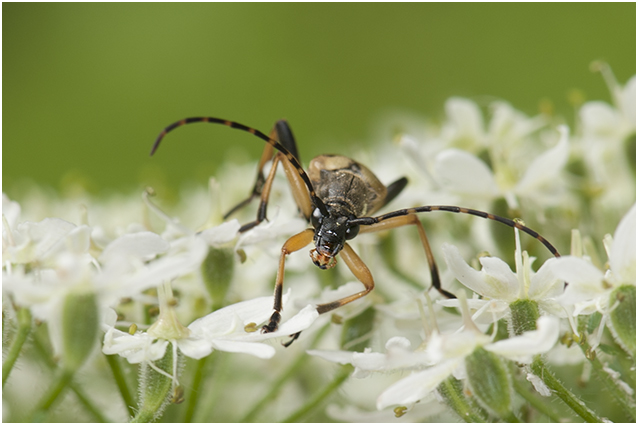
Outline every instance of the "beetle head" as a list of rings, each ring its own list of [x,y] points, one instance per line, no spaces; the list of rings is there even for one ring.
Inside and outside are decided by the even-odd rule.
[[[328,269],[336,266],[336,260],[335,256],[342,250],[347,240],[354,238],[359,230],[359,225],[351,226],[348,222],[352,218],[328,207],[329,215],[323,215],[317,207],[312,214],[312,223],[315,228],[314,241],[315,249],[311,250],[310,255],[315,265],[323,269]]]

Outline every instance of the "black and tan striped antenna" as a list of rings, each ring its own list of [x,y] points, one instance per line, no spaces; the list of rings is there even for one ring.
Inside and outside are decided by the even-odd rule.
[[[306,185],[308,189],[310,197],[314,205],[320,210],[323,215],[329,215],[326,207],[322,200],[317,196],[310,180],[307,174],[295,156],[285,147],[277,141],[269,137],[261,131],[234,121],[211,117],[191,117],[176,122],[169,125],[160,133],[155,142],[150,153],[151,157],[155,153],[166,134],[175,129],[184,125],[201,122],[219,124],[250,133],[256,136],[269,144],[286,156],[288,160],[295,168]]]

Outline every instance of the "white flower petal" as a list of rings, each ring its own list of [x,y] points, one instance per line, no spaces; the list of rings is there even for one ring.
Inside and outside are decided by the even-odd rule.
[[[120,274],[126,270],[126,266],[118,264],[119,262],[109,262],[109,268],[105,268],[99,279],[107,286],[111,288],[112,294],[122,297],[138,293],[146,289],[156,286],[165,281],[174,279],[197,270],[206,256],[208,247],[202,239],[194,236],[187,236],[172,243],[169,251],[165,255],[149,264],[134,274],[129,274],[122,278]]]
[[[571,305],[596,298],[603,294],[606,290],[603,285],[603,273],[589,262],[581,258],[570,256],[564,256],[557,259],[551,263],[550,267],[555,276],[568,284],[563,295],[558,298],[561,303]]]
[[[456,149],[448,149],[439,153],[436,157],[434,167],[437,179],[443,187],[453,192],[471,196],[490,199],[498,195],[499,190],[492,173],[485,163],[470,153]]]
[[[553,183],[565,165],[567,161],[569,153],[569,131],[567,126],[559,126],[560,138],[556,146],[546,151],[535,159],[529,166],[516,186],[515,191],[520,194],[538,189],[542,186]]]
[[[526,374],[526,378],[534,387],[539,394],[544,397],[549,397],[552,393],[551,391],[544,382],[541,378],[531,373]]]
[[[564,291],[565,286],[564,281],[555,275],[552,268],[552,263],[557,259],[551,258],[544,263],[538,271],[530,278],[530,285],[528,293],[529,298],[535,300],[546,300],[549,298],[555,298],[561,295]]]
[[[262,323],[268,319],[272,314],[273,297],[262,297],[230,305],[207,315],[192,322],[188,327],[193,334],[212,339],[218,336],[227,335],[239,329],[244,333],[244,326],[252,322],[257,324]],[[282,301],[285,308],[290,295],[290,289],[282,296]]]
[[[513,301],[516,297],[519,291],[519,285],[518,280],[514,272],[510,269],[509,265],[497,257],[481,257],[479,261],[483,267],[482,272],[486,283],[490,284],[491,292],[482,294],[491,298],[509,301]]]
[[[316,356],[328,361],[341,364],[351,364],[354,352],[341,350],[306,350],[307,354],[314,356]]]
[[[558,339],[560,328],[558,318],[551,316],[541,316],[537,322],[537,330],[525,332],[522,335],[499,341],[485,346],[486,349],[494,353],[515,361],[525,363],[530,363],[533,359],[534,355],[548,352],[555,344]]]
[[[617,137],[618,130],[622,125],[621,118],[617,111],[607,103],[600,101],[592,101],[584,104],[579,111],[580,118],[583,126],[583,133],[588,137],[600,138],[604,139]]]
[[[445,262],[455,278],[467,287],[477,293],[482,294],[491,290],[490,286],[485,283],[482,278],[482,274],[478,271],[469,266],[461,256],[457,247],[450,244],[444,243],[442,246],[442,250]]]
[[[237,218],[219,225],[202,231],[200,235],[210,246],[219,246],[231,241],[238,236],[238,232],[241,226]]]
[[[132,365],[146,361],[153,361],[162,358],[168,345],[168,341],[164,340],[158,340],[144,332],[139,332],[134,335],[122,332],[112,327],[105,335],[102,350],[106,355],[117,354],[126,358]]]
[[[449,268],[456,278],[464,285],[475,292],[489,298],[506,300],[510,300],[517,292],[517,281],[516,277],[506,264],[501,259],[490,257],[484,257],[480,259],[483,266],[484,270],[480,272],[469,266],[461,256],[459,251],[455,246],[448,244],[443,244],[442,249],[445,261]]]
[[[451,375],[455,368],[461,363],[462,359],[459,358],[446,361],[442,363],[419,372],[414,373],[407,377],[402,379],[389,387],[377,398],[377,408],[380,410],[388,406],[395,405],[407,405],[415,403],[424,398],[430,393],[436,389],[441,382]]]
[[[294,316],[280,325],[277,331],[269,333],[254,332],[252,333],[245,333],[245,335],[238,337],[243,340],[260,341],[285,336],[290,336],[309,328],[319,315],[314,305],[308,305]]]
[[[619,279],[621,284],[636,284],[636,205],[634,205],[626,214],[622,219],[616,229],[610,251],[610,256],[609,260],[611,270],[616,278]]]
[[[457,97],[452,97],[445,102],[445,108],[446,114],[452,125],[456,133],[453,137],[457,138],[467,138],[472,139],[476,143],[481,143],[484,136],[484,128],[482,115],[481,111],[476,103],[468,99]]]
[[[116,261],[125,258],[135,258],[144,261],[150,260],[159,254],[166,252],[170,248],[170,244],[158,235],[152,232],[149,231],[123,235],[111,242],[103,251],[99,258],[100,262]]]
[[[635,132],[636,128],[636,77],[634,74],[627,82],[623,88],[619,96],[619,104],[618,106],[628,126],[627,131],[630,132]]]
[[[212,352],[213,348],[212,342],[197,338],[185,338],[177,340],[177,345],[181,352],[186,356],[195,359],[200,359],[207,356]]]
[[[212,341],[213,347],[217,350],[228,352],[249,354],[260,358],[265,359],[273,357],[275,353],[275,349],[271,346],[266,344],[254,342],[241,341],[226,339],[216,339]]]
[[[11,201],[9,197],[4,193],[2,195],[2,213],[5,217],[9,226],[13,228],[17,223],[20,216],[21,210],[20,204],[15,201]],[[4,222],[3,225],[3,233],[4,231]]]

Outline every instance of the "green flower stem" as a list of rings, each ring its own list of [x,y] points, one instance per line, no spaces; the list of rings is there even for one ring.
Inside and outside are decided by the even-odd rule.
[[[190,423],[194,416],[199,399],[200,389],[204,376],[204,374],[208,360],[212,356],[207,356],[197,360],[197,365],[193,373],[193,380],[191,384],[191,389],[187,398],[188,402],[184,414],[183,422]]]
[[[60,369],[57,375],[57,377],[53,384],[44,395],[36,406],[33,416],[32,422],[40,422],[44,420],[48,411],[55,402],[69,385],[70,384],[74,374],[74,370]]]
[[[2,386],[4,386],[16,361],[27,338],[31,330],[32,320],[30,311],[26,308],[21,308],[17,313],[18,327],[16,335],[7,354],[6,359],[3,363],[3,367]]]
[[[134,408],[135,404],[135,400],[130,390],[118,356],[114,355],[105,355],[106,360],[110,368],[117,386],[128,411],[129,416],[134,416],[135,412]]]
[[[577,414],[586,421],[591,423],[598,422],[603,422],[603,419],[585,405],[582,401],[566,388],[563,385],[546,367],[540,356],[537,356],[533,363],[531,365],[532,372],[541,378],[547,386]]]
[[[539,397],[535,392],[530,389],[529,384],[520,379],[513,379],[513,386],[515,391],[521,396],[533,407],[539,412],[549,418],[553,422],[557,423],[564,422],[564,418],[554,409],[552,404],[547,402]]]
[[[439,385],[438,390],[441,395],[446,401],[449,406],[466,422],[482,423],[487,422],[485,418],[476,407],[471,404],[464,394],[461,386],[458,380],[454,379],[453,377],[449,377]]]
[[[353,367],[350,365],[342,365],[336,377],[324,388],[313,396],[308,402],[288,417],[281,422],[284,423],[295,423],[308,414],[317,407],[330,395],[335,391],[343,384],[353,371]]]
[[[292,377],[296,375],[296,373],[307,360],[307,356],[305,353],[301,353],[297,358],[279,378],[271,385],[269,390],[249,412],[238,422],[243,423],[252,422],[255,418],[269,402],[277,396],[285,383]]]
[[[239,422],[244,423],[252,422],[255,418],[269,402],[275,398],[279,393],[284,384],[291,378],[295,376],[297,371],[304,365],[308,358],[306,353],[302,352],[292,364],[288,368],[270,387],[270,389]],[[330,325],[325,325],[319,330],[310,344],[309,347],[314,347],[319,340],[324,336]]]
[[[94,416],[97,422],[102,423],[106,423],[111,422],[107,417],[103,415],[101,411],[93,403],[88,397],[85,393],[75,382],[71,382],[69,386],[72,391],[76,394],[76,396],[85,409]]]
[[[636,418],[635,403],[627,393],[618,385],[618,381],[616,380],[605,370],[596,353],[588,343],[585,337],[579,344],[579,345],[600,380],[602,381],[610,395],[616,399],[618,406],[619,404],[631,420],[630,422],[635,422]]]
[[[97,408],[86,394],[83,388],[75,382],[71,382],[69,385],[70,389],[75,393],[78,399],[88,412],[94,416],[97,422],[105,423],[110,421],[107,417],[103,415],[101,411]],[[43,362],[50,370],[54,370],[57,366],[51,357],[51,353],[49,349],[44,346],[38,333],[34,333],[33,338],[33,344],[36,349],[36,352],[40,357]]]

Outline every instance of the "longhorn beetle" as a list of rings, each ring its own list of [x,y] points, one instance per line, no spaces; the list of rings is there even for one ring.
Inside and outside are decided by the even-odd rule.
[[[287,121],[281,120],[276,123],[269,136],[255,129],[233,121],[210,117],[191,117],[174,123],[165,128],[158,136],[151,151],[153,155],[166,134],[174,129],[187,124],[204,122],[223,125],[251,133],[267,143],[258,165],[257,177],[251,194],[226,214],[225,218],[249,203],[254,197],[261,197],[256,220],[241,226],[240,232],[247,231],[266,219],[267,204],[278,163],[282,164],[294,198],[302,215],[313,226],[289,238],[282,247],[275,284],[273,312],[268,324],[263,326],[262,332],[275,332],[281,319],[284,267],[286,256],[314,242],[315,247],[310,251],[310,256],[315,265],[322,269],[334,268],[338,253],[354,275],[365,286],[364,290],[329,303],[319,304],[316,308],[321,315],[367,295],[374,288],[374,280],[368,268],[347,242],[358,234],[381,231],[408,225],[416,227],[430,267],[432,286],[444,296],[450,298],[456,297],[441,287],[439,273],[424,229],[416,214],[422,212],[443,211],[468,214],[499,222],[522,231],[537,239],[556,257],[561,256],[553,245],[535,231],[516,221],[485,212],[456,206],[422,206],[398,210],[377,216],[370,216],[395,198],[407,186],[407,179],[403,177],[386,186],[365,166],[345,156],[333,155],[321,155],[311,160],[307,173],[302,167],[294,138]],[[272,159],[272,165],[268,176],[264,178],[263,167]],[[297,333],[292,339],[286,346],[297,338]]]

